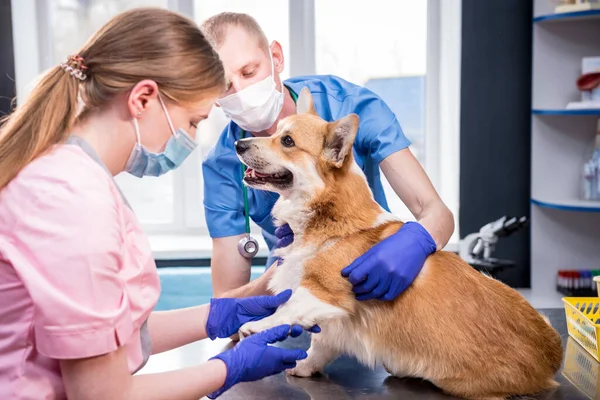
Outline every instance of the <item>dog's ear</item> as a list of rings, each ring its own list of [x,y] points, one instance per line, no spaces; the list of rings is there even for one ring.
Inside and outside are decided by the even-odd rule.
[[[359,117],[355,114],[351,114],[337,121],[328,124],[328,132],[325,141],[324,156],[328,163],[336,168],[340,168],[343,166],[347,156],[352,151],[352,147],[357,133],[359,122]]]
[[[296,114],[303,114],[307,113],[317,115],[314,106],[312,95],[308,88],[304,87],[301,91],[297,100],[296,109]]]

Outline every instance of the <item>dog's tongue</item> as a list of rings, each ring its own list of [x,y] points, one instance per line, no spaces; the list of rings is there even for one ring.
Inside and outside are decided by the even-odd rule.
[[[246,169],[245,176],[248,177],[256,177],[263,178],[268,177],[271,175],[265,174],[263,174],[256,171],[249,167]]]

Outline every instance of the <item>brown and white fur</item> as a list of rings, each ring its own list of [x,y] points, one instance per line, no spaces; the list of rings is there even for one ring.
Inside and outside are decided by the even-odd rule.
[[[348,280],[339,272],[375,244],[394,233],[402,226],[402,222],[384,210],[375,202],[362,172],[353,159],[352,147],[358,128],[358,117],[354,114],[328,124],[315,113],[310,92],[303,90],[298,101],[298,113],[281,121],[275,135],[265,138],[251,138],[236,142],[237,155],[249,168],[244,180],[249,186],[280,193],[280,197],[273,209],[273,215],[280,224],[288,223],[295,234],[294,243],[278,252],[284,261],[276,270],[269,285],[273,293],[292,288],[293,296],[271,316],[242,326],[239,333],[242,337],[282,324],[298,324],[308,328],[318,323],[323,332],[313,335],[308,358],[289,371],[292,375],[304,377],[323,370],[326,365],[343,353],[352,355],[367,366],[384,365],[388,372],[399,377],[419,377],[430,381],[447,393],[471,399],[500,399],[516,395],[530,395],[555,387],[554,375],[560,368],[563,354],[560,336],[538,312],[515,290],[474,270],[459,257],[451,252],[439,251],[430,256],[413,284],[394,301],[357,301]]]

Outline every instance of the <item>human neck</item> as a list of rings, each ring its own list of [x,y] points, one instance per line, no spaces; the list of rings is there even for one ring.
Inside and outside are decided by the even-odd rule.
[[[124,170],[136,140],[132,121],[128,121],[124,116],[119,116],[113,109],[93,113],[77,123],[71,131],[73,135],[81,137],[93,148],[112,175],[115,176]]]
[[[273,125],[268,129],[262,132],[257,133],[253,133],[253,136],[258,137],[267,137],[273,135],[276,131],[278,122],[283,119],[287,117],[296,113],[296,105],[294,101],[288,88],[283,86],[285,91],[284,102],[282,109],[279,115]]]

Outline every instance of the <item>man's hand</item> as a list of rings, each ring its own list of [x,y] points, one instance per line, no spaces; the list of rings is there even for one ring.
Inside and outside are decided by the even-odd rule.
[[[294,234],[289,225],[290,224],[286,224],[282,226],[275,229],[275,235],[278,239],[276,246],[277,248],[281,248],[286,247],[292,243],[294,239]]]
[[[400,228],[398,232],[378,243],[341,272],[343,276],[349,279],[353,286],[353,290],[358,300],[376,299],[389,301],[394,299],[410,286],[421,270],[427,257],[436,251],[436,244],[430,235],[418,222],[407,222]]]

